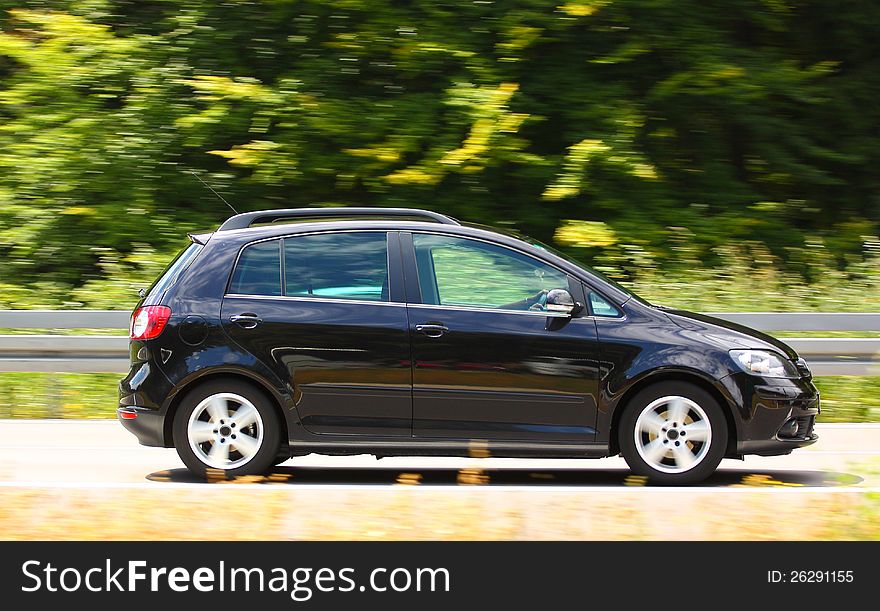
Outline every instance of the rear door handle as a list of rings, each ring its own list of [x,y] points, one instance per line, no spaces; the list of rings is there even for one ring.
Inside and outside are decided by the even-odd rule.
[[[252,329],[259,325],[262,321],[256,314],[250,313],[243,313],[241,314],[230,316],[230,321],[246,329]]]
[[[416,331],[430,337],[440,337],[450,329],[442,324],[420,324],[415,326]]]

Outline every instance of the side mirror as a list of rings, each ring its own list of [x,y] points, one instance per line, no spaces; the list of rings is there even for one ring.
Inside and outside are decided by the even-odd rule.
[[[561,313],[571,316],[580,312],[583,308],[583,304],[575,301],[569,291],[564,289],[553,289],[548,292],[545,304],[545,311]]]

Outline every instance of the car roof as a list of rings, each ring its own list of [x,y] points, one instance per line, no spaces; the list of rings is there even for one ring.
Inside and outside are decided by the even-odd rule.
[[[329,207],[258,210],[240,213],[228,218],[213,234],[195,235],[191,234],[191,238],[198,243],[204,243],[213,237],[217,239],[229,238],[239,242],[245,236],[252,240],[266,239],[309,232],[360,230],[401,230],[437,232],[437,228],[450,229],[447,233],[494,239],[506,237],[519,238],[514,234],[497,231],[492,227],[463,224],[453,217],[429,210],[416,208],[360,207]],[[468,228],[464,232],[456,231],[451,228]]]
[[[487,227],[477,227],[469,224],[451,225],[428,221],[408,221],[397,219],[338,219],[329,221],[282,222],[239,229],[233,229],[213,233],[214,238],[231,238],[238,242],[243,236],[254,240],[288,235],[339,230],[339,231],[365,229],[370,230],[383,230],[447,232],[469,234],[504,235]],[[463,229],[468,231],[453,231]]]

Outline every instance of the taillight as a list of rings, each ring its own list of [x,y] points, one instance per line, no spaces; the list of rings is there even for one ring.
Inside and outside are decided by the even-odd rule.
[[[152,305],[139,308],[133,312],[131,319],[130,332],[130,339],[137,340],[145,340],[152,339],[159,336],[162,332],[171,315],[171,309],[166,306]]]

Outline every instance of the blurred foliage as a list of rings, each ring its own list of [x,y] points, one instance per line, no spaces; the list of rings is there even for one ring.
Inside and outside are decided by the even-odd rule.
[[[772,254],[766,245],[757,242],[720,246],[715,249],[725,262],[724,267],[714,268],[700,264],[699,255],[687,241],[672,247],[681,255],[677,261],[667,263],[661,270],[646,252],[621,249],[621,253],[608,254],[609,265],[598,264],[597,268],[625,283],[638,294],[654,303],[687,309],[707,311],[835,311],[880,312],[880,242],[872,239],[867,245],[865,258],[854,262],[845,269],[839,269],[834,263],[828,250],[812,239],[807,248],[812,251],[799,254],[801,269],[807,275],[788,273],[783,269],[783,262]],[[614,259],[628,253],[638,262],[643,260],[641,271],[628,282]]]
[[[128,337],[129,332],[127,328],[109,329],[71,328],[57,329],[33,328],[0,328],[0,335],[41,335],[64,336],[107,336]]]
[[[75,419],[114,418],[118,401],[117,392],[119,374],[91,374],[69,373],[61,374],[0,372],[0,418],[71,418]],[[822,395],[822,412],[818,422],[880,422],[880,377],[839,376],[817,377],[815,382]]]
[[[822,414],[818,417],[819,422],[880,422],[880,377],[842,376],[815,377],[815,383],[821,394]]]
[[[704,303],[694,281],[723,306],[799,309],[834,300],[838,308],[878,309],[878,222],[880,218],[880,147],[876,146],[880,112],[880,3],[772,0],[619,0],[478,2],[342,0],[0,0],[0,255],[5,263],[0,281],[0,307],[73,306],[131,307],[134,286],[146,284],[178,247],[184,231],[214,228],[229,211],[189,173],[202,175],[241,210],[321,205],[424,206],[477,222],[505,225],[559,245],[664,302]],[[781,295],[774,304],[730,293],[744,280],[754,293]]]
[[[119,374],[96,374],[74,373],[51,374],[43,373],[13,373],[5,372],[0,374],[0,418],[67,418],[80,419],[115,418],[118,401],[117,390],[119,379]]]

